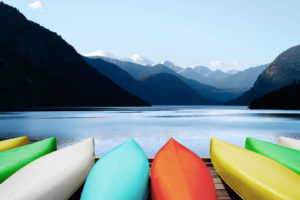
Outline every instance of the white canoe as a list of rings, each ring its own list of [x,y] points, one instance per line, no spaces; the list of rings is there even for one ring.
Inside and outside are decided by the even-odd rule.
[[[89,138],[89,139],[54,152],[37,159],[15,173],[0,185],[0,199],[3,200],[65,200],[71,197],[74,192],[83,184],[87,177],[90,170],[94,164],[95,160],[94,149],[94,142],[93,138]]]
[[[294,149],[299,150],[300,150],[300,140],[298,140],[290,138],[284,137],[279,137],[278,140],[277,144],[283,146]]]

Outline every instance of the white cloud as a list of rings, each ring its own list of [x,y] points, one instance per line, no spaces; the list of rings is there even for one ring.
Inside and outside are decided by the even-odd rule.
[[[149,59],[137,54],[133,54],[135,55],[132,55],[130,59],[131,61],[132,62],[143,65],[153,65],[153,61],[152,61]]]
[[[115,57],[112,53],[102,50],[97,50],[94,52],[88,53],[83,56],[91,57],[95,57],[99,56],[103,57],[114,58],[115,60],[116,56]]]
[[[134,63],[144,65],[153,65],[154,63],[149,59],[142,56],[138,54],[135,54],[128,58],[120,58],[109,52],[102,50],[96,50],[96,51],[85,54],[84,55],[84,56],[89,57],[98,57],[96,56],[111,58]]]
[[[229,63],[222,62],[218,60],[216,61],[212,61],[210,64],[213,69],[219,69],[224,71],[235,70],[244,70],[246,67],[241,64],[241,63],[236,60],[234,60]]]
[[[39,1],[35,1],[31,3],[30,2],[28,6],[30,9],[42,11],[43,9],[43,4]]]
[[[224,66],[224,64],[220,61],[212,61],[211,64],[212,67],[219,68]]]

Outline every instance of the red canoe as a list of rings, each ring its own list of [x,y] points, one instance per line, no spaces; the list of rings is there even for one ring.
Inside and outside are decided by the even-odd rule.
[[[202,199],[209,200],[213,199],[216,200],[217,198],[216,192],[212,178],[207,167],[200,157],[173,139],[172,137],[160,150],[154,158],[151,169],[151,193],[153,200],[198,200]]]

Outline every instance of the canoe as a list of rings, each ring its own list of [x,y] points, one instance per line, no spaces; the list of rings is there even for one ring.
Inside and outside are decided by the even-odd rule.
[[[11,149],[25,145],[29,144],[29,140],[28,137],[24,136],[21,137],[20,137],[4,140],[0,141],[0,152],[1,152]]]
[[[81,200],[138,200],[147,199],[148,192],[149,172],[149,164],[145,153],[135,141],[131,138],[122,144],[116,147],[107,153],[99,160],[96,163],[90,172],[83,189]]]
[[[245,148],[247,149],[265,156],[275,161],[292,170],[298,174],[300,174],[300,151],[293,149],[292,149],[275,144],[274,144],[264,141],[252,138],[248,138],[246,139]]]
[[[28,200],[67,200],[84,182],[95,161],[94,152],[94,145],[93,138],[88,139],[59,150],[46,155],[32,162],[18,171],[4,182],[0,186],[1,199]]]
[[[279,137],[278,140],[277,144],[283,146],[294,149],[299,150],[300,150],[300,140],[298,140],[290,138],[284,137]]]
[[[154,159],[151,168],[151,191],[152,199],[157,200],[193,200],[204,199],[208,200],[212,199],[216,200],[217,198],[216,191],[214,185],[213,180],[207,167],[200,157],[187,148],[172,138],[160,149]]]
[[[210,145],[210,154],[212,163],[214,167],[223,180],[242,198],[251,200],[278,199],[300,199],[300,176],[282,165],[264,156],[248,150],[225,142],[212,137]]]
[[[2,152],[0,152],[0,183],[1,183],[14,173],[34,160],[38,158],[56,150],[56,139],[53,137],[44,140],[23,146],[12,149]]]

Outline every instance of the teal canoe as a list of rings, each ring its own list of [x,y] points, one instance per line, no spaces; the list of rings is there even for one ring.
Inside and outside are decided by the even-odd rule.
[[[34,160],[39,158],[40,157],[56,150],[56,139],[53,137],[44,140],[23,146],[12,149],[2,152],[0,152],[0,184],[4,181],[10,176],[20,169],[28,164]]]
[[[247,138],[246,141],[245,148],[265,156],[281,164],[290,169],[298,174],[300,174],[300,151],[292,149],[275,144],[260,140],[252,138]]]
[[[122,144],[116,147],[104,155],[93,167],[88,176],[81,196],[81,200],[142,200],[147,199],[148,192],[149,172],[149,164],[146,155],[139,145],[131,138]]]

